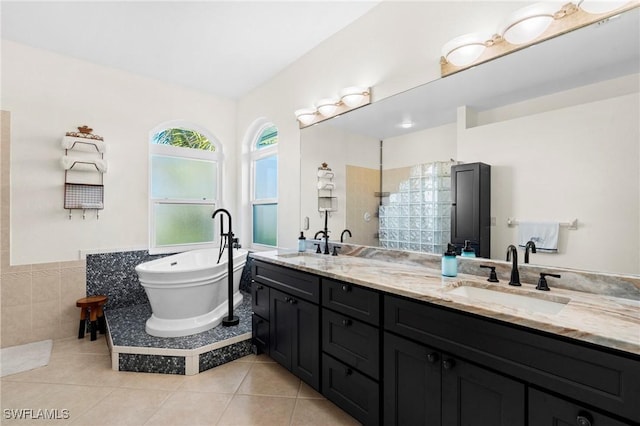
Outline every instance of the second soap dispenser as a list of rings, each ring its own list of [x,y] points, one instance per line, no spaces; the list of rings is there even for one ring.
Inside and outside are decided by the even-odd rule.
[[[476,257],[475,251],[471,246],[471,241],[469,240],[465,240],[465,244],[463,250],[462,248],[461,256],[464,257]]]
[[[449,243],[447,250],[442,257],[442,276],[453,277],[457,276],[457,266],[456,249],[455,245]]]

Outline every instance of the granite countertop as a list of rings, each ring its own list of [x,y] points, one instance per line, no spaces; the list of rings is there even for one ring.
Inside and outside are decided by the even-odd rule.
[[[548,285],[552,288],[549,292],[535,290],[535,284],[523,283],[521,287],[510,286],[503,279],[498,283],[489,283],[485,278],[474,275],[460,274],[456,277],[443,277],[439,270],[410,264],[346,255],[334,256],[320,255],[310,252],[300,253],[284,250],[252,253],[252,257],[256,259],[398,295],[447,307],[559,335],[634,354],[640,355],[640,301],[579,291],[555,288],[551,278]],[[537,302],[524,298],[524,303],[517,307],[508,302],[483,301],[482,296],[454,294],[450,292],[460,286],[492,289],[511,294],[527,296],[563,305],[541,303],[552,308],[562,308],[556,313],[543,311],[546,306],[534,311],[529,307]]]

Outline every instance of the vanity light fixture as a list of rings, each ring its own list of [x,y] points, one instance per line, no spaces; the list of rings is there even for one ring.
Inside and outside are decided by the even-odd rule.
[[[605,1],[599,0],[582,0],[578,2],[578,7],[582,10],[590,14],[600,14],[610,12],[619,8],[630,2],[627,0],[619,1],[611,0]]]
[[[446,43],[442,49],[442,57],[448,62],[457,66],[462,66],[472,63],[478,59],[485,50],[491,38],[491,34],[469,33],[455,38]]]
[[[307,108],[303,109],[295,110],[295,115],[298,121],[306,126],[312,124],[316,119],[317,113],[316,109]]]
[[[360,87],[350,87],[343,89],[340,93],[340,98],[341,102],[345,104],[349,107],[354,108],[362,105],[366,98],[369,94],[369,89]]]
[[[307,108],[296,110],[295,115],[299,123],[300,129],[342,114],[356,108],[369,104],[371,100],[370,95],[370,88],[356,87],[349,87],[340,91],[340,98],[334,97],[321,99],[316,104],[316,108]]]
[[[534,44],[609,18],[632,9],[640,7],[640,0],[552,0],[546,2],[533,4],[520,9],[507,18],[495,34],[489,37],[485,35],[475,33],[454,38],[443,46],[441,60],[441,77],[469,68],[484,62],[503,56]]]
[[[317,111],[323,116],[327,117],[333,115],[337,109],[339,104],[339,100],[335,98],[325,98],[317,102],[316,107]]]
[[[546,2],[544,3],[538,3],[527,6],[514,12],[504,23],[498,33],[503,39],[512,44],[517,45],[529,43],[536,39],[543,34],[554,20],[555,13],[561,9],[561,4],[554,2]]]

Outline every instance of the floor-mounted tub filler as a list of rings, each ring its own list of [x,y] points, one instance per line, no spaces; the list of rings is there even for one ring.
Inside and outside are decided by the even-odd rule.
[[[145,329],[148,334],[159,337],[180,337],[203,332],[219,325],[228,311],[228,258],[226,254],[221,256],[217,248],[195,250],[165,257],[138,265],[135,269],[149,299],[153,315],[147,320]],[[241,302],[243,297],[239,290],[240,279],[247,256],[247,250],[233,249],[233,308],[237,307]]]

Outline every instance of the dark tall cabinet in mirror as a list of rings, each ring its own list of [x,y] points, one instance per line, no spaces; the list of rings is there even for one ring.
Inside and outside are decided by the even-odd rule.
[[[465,240],[470,240],[477,256],[490,258],[490,231],[491,221],[490,214],[491,192],[491,166],[483,163],[478,162],[465,164],[454,165],[451,169],[452,204],[451,217],[451,241],[459,250],[464,246]]]

